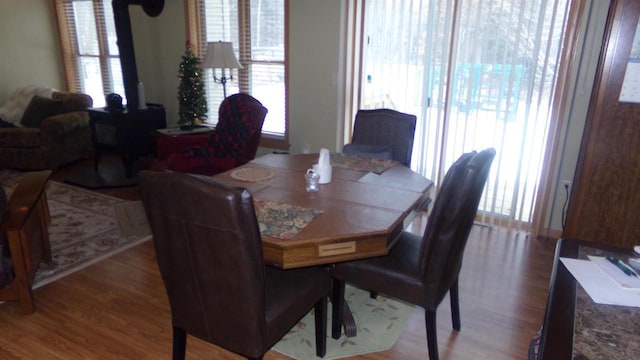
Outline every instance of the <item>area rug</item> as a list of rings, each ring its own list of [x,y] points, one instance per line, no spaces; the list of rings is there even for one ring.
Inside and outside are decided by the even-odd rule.
[[[381,296],[376,299],[370,299],[369,292],[347,285],[345,291],[345,298],[353,314],[357,328],[357,337],[348,338],[343,334],[341,338],[337,340],[333,339],[328,332],[327,341],[327,353],[323,360],[336,359],[362,354],[388,350],[394,345],[400,334],[405,328],[406,322],[414,307],[410,305]],[[315,332],[313,310],[295,326],[271,349],[299,360],[318,359],[315,354]],[[329,304],[328,315],[328,328],[330,333],[331,315],[331,308]]]
[[[143,236],[151,235],[151,230],[141,201],[123,201],[114,205],[115,214],[117,218],[122,237]]]
[[[134,175],[130,178],[126,178],[125,169],[121,163],[103,163],[99,165],[98,171],[94,171],[94,169],[83,169],[72,172],[67,175],[64,181],[73,185],[80,186],[89,189],[95,189],[121,187],[128,187],[138,185],[137,174],[138,169],[134,169]]]
[[[52,264],[42,264],[35,276],[34,289],[42,286],[99,261],[150,239],[151,235],[145,218],[140,217],[141,204],[104,195],[50,180],[47,186],[46,192],[51,218],[49,234],[52,251]],[[21,175],[20,171],[2,170],[0,174],[0,182],[9,196]],[[128,214],[137,214],[133,219]],[[121,209],[119,217],[116,209]],[[121,228],[127,229],[123,235]]]

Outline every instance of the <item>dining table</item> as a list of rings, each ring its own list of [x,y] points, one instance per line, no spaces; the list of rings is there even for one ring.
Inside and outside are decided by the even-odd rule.
[[[397,240],[400,233],[418,212],[425,209],[430,200],[433,182],[397,162],[336,153],[331,153],[332,174],[330,183],[319,185],[318,191],[310,192],[306,190],[305,174],[318,160],[318,154],[269,154],[255,159],[244,165],[214,176],[216,180],[229,185],[243,187],[249,190],[253,198],[261,233],[265,263],[276,268],[288,269],[329,264],[386,255]]]

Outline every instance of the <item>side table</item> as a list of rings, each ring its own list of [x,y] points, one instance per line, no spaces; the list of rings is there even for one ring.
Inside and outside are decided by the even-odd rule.
[[[127,178],[131,178],[133,174],[133,164],[135,160],[144,155],[152,154],[155,150],[155,146],[152,134],[155,130],[166,127],[166,116],[164,106],[156,104],[147,104],[147,108],[131,110],[127,109],[117,110],[112,110],[104,108],[94,108],[88,109],[93,143],[95,147],[95,156],[94,169],[97,173],[101,154],[105,152],[115,152],[121,156],[125,169]]]

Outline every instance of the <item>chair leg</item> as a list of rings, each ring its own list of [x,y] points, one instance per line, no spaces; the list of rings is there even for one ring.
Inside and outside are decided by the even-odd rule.
[[[326,343],[327,321],[327,296],[323,296],[315,305],[315,309],[314,313],[315,317],[316,348],[316,355],[323,358],[326,353]]]
[[[428,350],[429,360],[438,360],[439,358],[438,351],[437,336],[436,315],[436,311],[427,310],[425,308],[426,335],[427,335]]]
[[[458,280],[456,279],[449,291],[450,294],[451,310],[453,329],[460,332],[461,327],[459,301]]]
[[[370,291],[370,298],[372,299],[376,299],[378,295],[378,293],[373,291]]]
[[[332,339],[338,339],[341,337],[342,317],[343,309],[343,305],[345,290],[345,282],[337,279],[333,278],[332,301]]]
[[[186,351],[186,332],[184,329],[174,326],[173,329],[173,360],[184,360]]]

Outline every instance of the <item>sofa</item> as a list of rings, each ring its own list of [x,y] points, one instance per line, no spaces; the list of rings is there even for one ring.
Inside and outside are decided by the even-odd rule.
[[[0,168],[8,168],[20,170],[32,170],[55,169],[61,166],[81,159],[88,158],[93,152],[89,119],[86,109],[91,107],[93,103],[92,97],[85,94],[59,91],[49,88],[36,86],[26,86],[17,90],[0,110]]]

